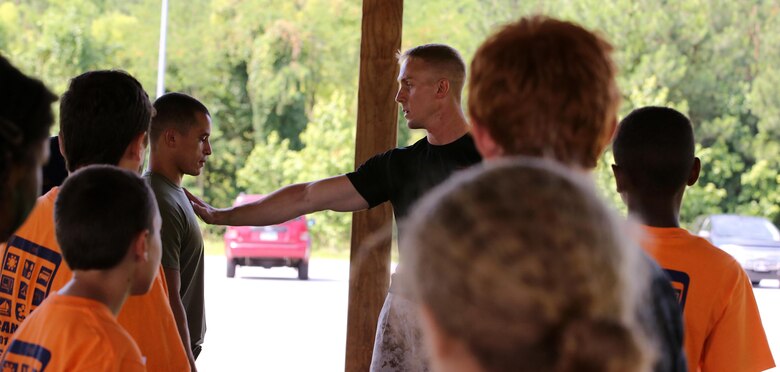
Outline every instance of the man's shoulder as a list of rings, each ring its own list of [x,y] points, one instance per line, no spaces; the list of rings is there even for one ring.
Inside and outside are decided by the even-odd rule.
[[[137,345],[130,335],[119,323],[115,318],[106,313],[103,309],[89,308],[90,315],[84,316],[79,316],[82,311],[73,312],[71,322],[75,327],[68,334],[68,348],[72,350],[77,349],[72,357],[87,369],[94,370],[104,369],[108,366],[117,364],[129,358],[143,364],[142,355]],[[66,311],[68,307],[54,307],[49,311]],[[96,353],[102,356],[95,359]],[[73,344],[80,345],[73,349]]]
[[[409,156],[424,150],[430,145],[425,137],[424,137],[409,145],[396,147],[389,150],[383,153],[378,154],[375,156],[385,156],[393,158],[393,157],[397,158],[398,157]]]
[[[698,236],[692,235],[691,241],[694,242],[691,246],[692,248],[689,253],[692,259],[697,261],[699,265],[708,266],[710,270],[716,271],[722,269],[726,269],[733,272],[735,270],[742,271],[742,267],[736,259],[728,253],[719,248],[706,239]]]
[[[170,208],[181,208],[184,204],[189,203],[182,189],[174,185],[169,181],[160,175],[147,172],[143,176],[148,182],[157,200],[158,205],[161,211]]]
[[[10,240],[21,239],[32,244],[43,246],[52,250],[59,252],[59,246],[55,237],[54,210],[54,205],[59,189],[55,187],[46,194],[38,198],[36,204],[23,224],[17,230]]]
[[[741,270],[740,264],[729,254],[716,246],[706,239],[702,237],[695,235],[683,229],[678,229],[681,231],[672,239],[656,234],[652,236],[656,241],[657,249],[664,251],[668,254],[672,254],[691,263],[691,265],[698,267],[706,267],[710,270],[716,270],[726,269],[730,271],[737,269]]]
[[[59,191],[59,187],[54,187],[48,192],[37,199],[34,207],[31,211],[26,221],[32,220],[35,221],[41,221],[50,222],[53,227],[53,221],[54,205]]]

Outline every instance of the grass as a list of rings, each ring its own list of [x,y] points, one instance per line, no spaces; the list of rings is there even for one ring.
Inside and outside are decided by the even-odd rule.
[[[204,237],[204,245],[205,255],[224,256],[224,244],[221,239],[217,239]]]

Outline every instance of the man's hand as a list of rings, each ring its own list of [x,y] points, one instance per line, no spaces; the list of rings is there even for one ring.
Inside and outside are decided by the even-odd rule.
[[[209,224],[219,224],[217,216],[219,211],[192,194],[188,190],[184,189],[186,195],[190,201],[192,205],[194,212],[205,222]]]

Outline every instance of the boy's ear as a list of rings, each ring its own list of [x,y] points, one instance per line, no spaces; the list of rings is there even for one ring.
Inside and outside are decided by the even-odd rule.
[[[131,160],[140,162],[143,161],[147,145],[148,139],[147,137],[148,133],[144,132],[135,137],[130,143],[127,148],[125,152],[125,157]]]
[[[63,158],[64,160],[65,156],[64,147],[62,136],[62,132],[58,133],[58,143],[59,151]]]
[[[148,244],[150,231],[147,229],[139,232],[133,240],[131,245],[129,254],[132,256],[134,262],[138,263],[148,261],[149,257],[148,250]]]
[[[497,158],[503,155],[504,152],[502,147],[492,138],[488,130],[475,120],[472,119],[472,127],[471,132],[475,142],[475,145],[478,151],[484,159],[488,159]]]
[[[695,156],[693,165],[687,182],[687,186],[693,186],[698,180],[700,175],[701,167],[701,162],[699,158]]]
[[[622,169],[617,164],[612,164],[611,168],[615,179],[616,189],[617,193],[622,193],[626,191],[626,186],[627,181],[625,178],[625,174]]]
[[[436,84],[436,97],[439,98],[443,98],[447,96],[450,90],[450,82],[446,79],[439,79],[437,83]]]
[[[165,129],[162,135],[163,136],[163,140],[166,146],[170,147],[174,147],[177,141],[176,131],[172,128],[168,128],[166,129]]]
[[[118,166],[122,168],[134,171],[139,172],[145,158],[145,154],[148,140],[147,132],[143,132],[136,136],[128,145],[122,157],[119,162]]]

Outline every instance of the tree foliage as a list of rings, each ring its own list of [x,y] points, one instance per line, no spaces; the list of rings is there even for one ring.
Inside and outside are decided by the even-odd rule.
[[[512,0],[430,0],[405,2],[403,48],[430,42],[447,43],[459,49],[467,62],[484,38],[498,26],[525,14],[542,13],[575,21],[600,32],[613,44],[623,96],[621,116],[643,105],[668,105],[687,113],[694,123],[703,170],[700,183],[688,190],[681,216],[686,223],[702,213],[731,212],[766,216],[780,223],[780,142],[780,3],[773,1],[688,0],[671,2],[658,0],[619,0],[607,3],[595,0],[528,1]],[[184,183],[216,206],[228,206],[240,192],[267,193],[287,184],[342,174],[353,169],[361,5],[360,0],[170,0],[166,90],[186,92],[202,100],[211,110],[213,121],[212,154],[203,176]],[[26,72],[40,77],[59,94],[72,76],[94,68],[123,68],[137,77],[153,98],[156,79],[160,4],[158,0],[31,0],[0,2],[0,51]],[[317,215],[312,234],[316,247],[347,248],[350,215],[326,212]],[[596,179],[609,199],[620,207],[610,172],[611,154],[608,150],[597,168]],[[399,144],[410,144],[423,134],[409,131],[399,114]]]

